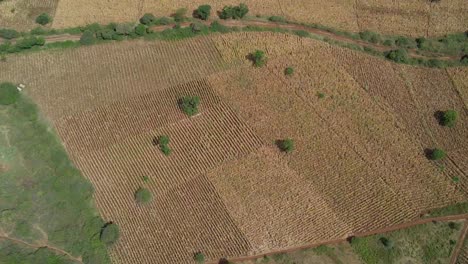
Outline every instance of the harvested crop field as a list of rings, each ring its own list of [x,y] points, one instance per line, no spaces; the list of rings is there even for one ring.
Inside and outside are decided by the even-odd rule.
[[[456,89],[458,69],[438,70],[403,66],[317,41],[278,33],[235,33],[171,42],[125,42],[52,52],[40,52],[9,57],[7,62],[0,64],[0,79],[26,84],[25,91],[36,101],[45,117],[53,124],[72,160],[94,186],[96,204],[103,218],[119,225],[122,237],[110,250],[115,263],[191,263],[195,252],[202,252],[209,261],[256,254],[347,237],[351,235],[411,221],[427,210],[466,200],[467,194],[466,160],[467,156],[466,106]],[[440,127],[434,118],[434,111],[454,108],[461,113],[457,125],[451,129]],[[424,148],[439,145],[447,149],[446,171],[440,172],[440,163],[428,161],[424,155]],[[178,99],[187,95],[200,97],[199,113],[191,118],[185,115],[178,105]],[[256,49],[265,50],[269,60],[264,68],[254,68],[245,57]],[[140,186],[149,189],[154,199],[147,204],[136,203],[134,193]],[[171,154],[166,157],[155,144],[155,137],[169,135]],[[295,150],[289,154],[278,150],[275,140],[294,138]],[[294,75],[284,76],[284,68],[294,66]],[[455,183],[451,178],[460,172],[460,183]]]
[[[320,24],[338,29],[355,32],[369,30],[385,34],[416,36],[440,36],[450,32],[462,32],[468,28],[468,3],[464,0],[447,0],[436,2],[422,0],[398,1],[371,0],[295,1],[277,1],[273,0],[261,1],[248,0],[243,2],[249,6],[251,16],[282,16],[291,21]],[[189,16],[199,5],[210,4],[214,10],[218,11],[227,5],[238,5],[238,1],[229,0],[217,1],[204,1],[200,0],[192,1],[183,0],[169,1],[144,0],[134,1],[119,1],[115,0],[101,1],[82,0],[78,1],[68,0],[45,0],[41,1],[21,0],[6,0],[0,3],[0,20],[5,26],[20,29],[30,29],[34,27],[34,18],[41,12],[46,12],[54,16],[52,27],[61,28],[79,26],[94,23],[129,22],[136,21],[145,13],[153,13],[158,16],[171,16],[178,8],[187,8]],[[30,22],[23,24],[18,23],[25,20]],[[15,7],[16,12],[9,12]]]

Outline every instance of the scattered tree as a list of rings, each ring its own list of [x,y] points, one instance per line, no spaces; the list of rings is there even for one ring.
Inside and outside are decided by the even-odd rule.
[[[370,31],[363,31],[365,32],[360,32],[359,35],[362,40],[373,43],[379,43],[381,40],[381,36],[377,33]]]
[[[102,230],[101,228],[100,239],[101,241],[108,245],[111,245],[117,241],[119,237],[119,229],[117,225],[111,222],[103,226]]]
[[[436,148],[432,150],[429,156],[430,159],[433,160],[439,160],[445,158],[446,154],[443,150]]]
[[[80,44],[85,45],[90,45],[94,44],[96,39],[94,33],[88,30],[85,30],[79,40]]]
[[[144,25],[150,25],[156,21],[156,17],[152,14],[151,13],[147,13],[143,15],[140,19],[140,23]]]
[[[248,6],[242,3],[238,6],[225,6],[221,12],[220,14],[220,18],[223,19],[230,19],[228,18],[236,19],[240,19],[244,17],[249,11]]]
[[[179,104],[183,112],[190,116],[192,116],[198,113],[198,107],[200,102],[200,98],[197,96],[185,96],[179,100]]]
[[[145,25],[141,24],[140,24],[135,27],[134,31],[137,35],[142,36],[146,34],[147,33],[147,29]]]
[[[37,21],[35,22],[41,25],[45,25],[51,22],[52,19],[51,18],[47,13],[43,13],[41,14],[37,17],[35,21]]]
[[[163,153],[164,155],[169,156],[171,154],[171,150],[168,145],[160,145],[160,149]]]
[[[211,6],[209,5],[200,5],[195,11],[194,13],[196,17],[203,20],[207,20],[211,14]]]
[[[152,195],[150,191],[148,189],[140,187],[135,193],[135,200],[140,204],[144,204],[149,203],[152,199]]]
[[[158,144],[161,145],[168,145],[170,141],[169,136],[165,135],[163,135],[159,137],[158,140]]]
[[[294,68],[290,67],[287,67],[284,72],[286,76],[287,74],[288,76],[293,74],[294,72]]]
[[[442,116],[441,123],[443,126],[452,127],[454,126],[458,117],[458,113],[454,110],[448,110],[444,112]]]
[[[408,55],[406,50],[404,49],[397,49],[399,50],[394,50],[390,51],[386,54],[386,58],[387,58],[396,62],[403,63],[407,62],[408,60]]]
[[[198,251],[195,255],[194,253],[194,260],[198,263],[204,263],[205,259],[205,257],[203,253],[199,252]]]
[[[288,138],[286,139],[277,141],[277,144],[279,148],[283,151],[288,153],[293,151],[294,149],[294,141],[292,139]]]
[[[255,52],[250,55],[252,56],[250,56],[254,64],[254,66],[259,67],[261,67],[265,65],[266,61],[266,57],[264,51],[258,50],[255,51]]]
[[[17,100],[19,96],[19,92],[17,88],[14,84],[7,82],[5,82],[0,84],[0,105],[9,105],[14,104]]]
[[[379,240],[386,249],[392,249],[394,245],[393,241],[385,237],[381,237]]]

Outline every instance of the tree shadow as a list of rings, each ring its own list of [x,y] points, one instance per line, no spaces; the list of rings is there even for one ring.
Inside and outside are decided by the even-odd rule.
[[[158,146],[159,144],[159,138],[156,136],[154,136],[152,140],[152,145],[154,146]]]
[[[218,264],[229,264],[229,261],[225,258],[221,258],[218,262]]]
[[[431,159],[432,158],[433,150],[434,149],[425,148],[424,150],[424,154],[427,159]]]
[[[434,117],[437,121],[439,125],[443,125],[443,120],[444,112],[439,110],[434,112]]]
[[[245,59],[251,62],[253,66],[254,64],[255,66],[255,59],[253,53],[249,53],[249,54],[245,56]]]

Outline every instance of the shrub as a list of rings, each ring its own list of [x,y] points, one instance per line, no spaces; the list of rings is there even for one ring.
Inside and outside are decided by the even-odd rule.
[[[230,32],[230,28],[227,27],[221,24],[217,21],[213,21],[210,25],[210,27],[211,31],[216,32],[225,33]]]
[[[104,40],[110,40],[114,39],[114,35],[116,35],[116,32],[114,30],[110,29],[104,29],[96,33],[96,37],[101,39]]]
[[[41,25],[45,25],[51,22],[52,19],[51,18],[47,13],[43,13],[41,14],[36,18],[35,22]]]
[[[140,19],[140,23],[144,25],[150,25],[156,21],[156,17],[152,14],[151,13],[147,13],[143,15]]]
[[[100,238],[101,241],[108,245],[111,245],[117,241],[119,237],[119,229],[117,225],[111,222],[109,223],[108,223],[101,229]]]
[[[198,263],[204,263],[205,259],[205,257],[203,253],[199,252],[194,255],[194,260]]]
[[[16,30],[10,29],[0,29],[0,37],[7,39],[11,39],[15,38],[19,36],[19,34]]]
[[[167,135],[163,135],[159,137],[158,140],[158,144],[161,145],[165,145],[169,144],[170,140],[168,136]]]
[[[421,49],[421,47],[422,49],[425,43],[426,45],[427,39],[423,37],[422,37],[418,38],[416,40],[417,47]]]
[[[429,59],[426,63],[427,66],[429,67],[440,68],[444,66],[444,63],[441,61],[437,59]]]
[[[287,139],[281,140],[278,141],[278,147],[283,151],[288,153],[294,150],[294,141],[292,139],[288,138]]]
[[[284,72],[286,76],[287,75],[292,75],[294,73],[294,69],[291,67],[287,67]]]
[[[318,98],[321,99],[325,98],[325,94],[320,92],[318,92],[317,95]]]
[[[406,50],[404,49],[400,49],[396,50],[393,50],[386,53],[386,58],[387,58],[396,62],[403,63],[409,62],[408,61],[408,55]]]
[[[220,14],[220,18],[222,19],[226,19],[230,18],[235,19],[240,19],[244,17],[249,11],[248,6],[242,3],[238,6],[225,6],[221,12]]]
[[[458,113],[454,110],[448,110],[443,113],[441,123],[443,126],[452,127],[454,126],[458,117]]]
[[[379,240],[386,249],[392,249],[394,245],[393,241],[385,237],[381,237]]]
[[[458,183],[460,180],[460,178],[456,176],[452,178],[452,180],[454,183]]]
[[[162,153],[163,152],[164,155],[169,156],[171,154],[171,150],[168,145],[160,145],[160,149]]]
[[[359,35],[360,36],[362,40],[373,43],[377,43],[381,41],[381,38],[379,34],[374,32],[368,31],[363,31],[365,32],[360,32]]]
[[[81,36],[79,41],[81,45],[91,45],[96,42],[94,41],[96,40],[94,35],[91,31],[87,30],[88,31],[83,32],[82,36]]]
[[[142,188],[140,187],[135,193],[135,200],[140,204],[144,204],[148,203],[152,200],[152,196],[151,192],[147,189],[146,188]]]
[[[18,48],[21,49],[29,49],[33,47],[34,46],[43,46],[45,43],[45,39],[41,37],[37,37],[31,36],[33,37],[29,37],[16,41],[18,42],[14,45]]]
[[[388,39],[384,41],[383,44],[383,45],[388,46],[393,46],[395,44],[393,40]]]
[[[200,98],[197,96],[186,96],[182,98],[181,97],[179,104],[183,112],[190,116],[192,116],[198,113],[198,107],[200,102]]]
[[[463,55],[460,60],[460,63],[463,65],[468,65],[468,55]]]
[[[46,30],[41,27],[37,27],[33,29],[29,32],[33,35],[44,35],[48,32]]]
[[[155,23],[155,25],[168,25],[174,22],[173,21],[171,18],[166,17],[162,17],[158,19]]]
[[[410,40],[409,38],[401,36],[400,36],[395,40],[395,44],[400,47],[408,47],[406,48],[413,47],[414,45],[414,40]]]
[[[190,27],[192,31],[192,32],[197,33],[203,31],[207,31],[207,26],[203,25],[205,24],[197,23],[192,23],[191,22]]]
[[[261,67],[265,65],[266,61],[266,57],[264,51],[258,50],[255,51],[255,52],[251,54],[251,57],[255,66],[257,67]]]
[[[446,154],[443,150],[436,148],[432,150],[429,157],[432,160],[439,160],[445,158]]]
[[[86,31],[92,31],[90,32],[95,33],[101,30],[102,28],[102,26],[98,23],[91,23],[93,24],[89,24],[83,27],[81,27],[81,29],[83,32]]]
[[[200,5],[195,11],[195,16],[200,19],[205,20],[207,20],[209,17],[211,13],[211,6],[209,5]]]
[[[134,30],[135,34],[136,34],[140,36],[142,36],[146,34],[147,33],[147,29],[145,25],[141,24],[140,24],[136,26]]]
[[[268,19],[269,21],[274,22],[282,22],[282,23],[286,22],[286,19],[284,17],[278,16],[270,16]]]
[[[187,12],[187,9],[185,8],[181,8],[177,9],[175,13],[173,15],[174,20],[177,22],[181,22],[185,20],[185,16]]]
[[[120,35],[128,35],[134,31],[134,25],[126,23],[122,23],[124,24],[117,24],[115,28],[116,33]]]
[[[11,83],[7,82],[0,84],[0,105],[9,105],[14,104],[17,100],[19,96],[19,92],[15,85]]]

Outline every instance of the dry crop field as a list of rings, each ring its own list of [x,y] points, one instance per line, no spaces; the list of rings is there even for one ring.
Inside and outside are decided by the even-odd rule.
[[[118,223],[122,235],[110,252],[115,263],[191,263],[195,252],[203,252],[208,260],[244,256],[347,237],[353,234],[411,221],[427,210],[466,200],[468,194],[467,159],[468,142],[466,101],[458,91],[465,90],[466,69],[437,70],[404,66],[314,40],[276,33],[234,33],[172,42],[128,41],[67,50],[42,52],[12,56],[0,66],[0,79],[26,84],[26,94],[31,96],[58,133],[72,160],[94,186],[96,205],[105,220]],[[177,107],[177,99],[187,95],[195,95],[201,98],[200,114],[189,118]],[[454,107],[460,114],[457,126],[451,129],[439,127],[433,112]],[[440,171],[441,164],[427,161],[423,148],[444,147],[448,153],[444,170]],[[265,67],[254,68],[245,56],[256,49],[265,50],[269,59]],[[134,192],[140,187],[147,187],[155,197],[147,206],[135,203]],[[166,157],[153,143],[153,138],[161,135],[169,135],[172,154]],[[287,154],[280,152],[274,142],[289,137],[295,140],[295,151]],[[293,66],[296,72],[291,76],[284,76],[284,68]],[[461,180],[458,185],[451,180],[456,173]]]
[[[240,1],[246,2],[250,10],[250,15],[275,16],[283,16],[292,21],[307,23],[317,23],[339,29],[355,32],[359,31],[370,30],[386,34],[399,34],[413,36],[438,36],[451,32],[462,32],[468,28],[468,2],[464,0],[444,0],[436,3],[429,0],[398,0],[394,1],[376,0],[328,0],[314,1],[306,0],[298,1],[286,0],[282,1],[272,0],[259,1],[255,0]],[[78,26],[97,22],[101,23],[137,21],[144,13],[151,12],[158,16],[168,16],[172,14],[179,8],[187,8],[189,13],[200,5],[205,4],[210,4],[214,10],[220,10],[226,5],[237,5],[239,1],[227,0],[218,1],[202,0],[191,1],[183,0],[167,1],[155,0],[121,1],[113,0],[103,1],[81,0],[43,0],[39,1],[25,0],[5,0],[0,3],[0,26],[11,27],[21,29],[29,29],[34,27],[34,20],[38,13],[47,12],[54,16],[52,27],[59,28]],[[16,12],[10,12],[13,8]]]

